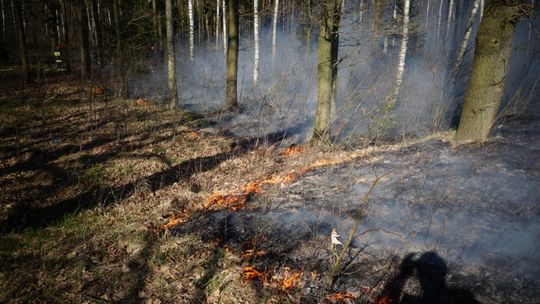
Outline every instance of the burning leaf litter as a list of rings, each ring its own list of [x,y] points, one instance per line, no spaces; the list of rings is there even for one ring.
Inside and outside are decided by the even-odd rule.
[[[265,274],[264,272],[260,272],[253,266],[247,266],[242,269],[244,279],[249,281],[252,280],[257,279],[259,280],[263,278]]]
[[[330,295],[326,297],[326,300],[331,303],[352,303],[356,300],[356,296],[349,292],[339,292]]]

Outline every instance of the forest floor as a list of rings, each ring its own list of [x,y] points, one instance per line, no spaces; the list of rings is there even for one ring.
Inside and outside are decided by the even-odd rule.
[[[22,88],[2,88],[0,99],[0,302],[20,303],[397,303],[398,298],[407,303],[531,303],[540,301],[540,204],[540,126],[537,118],[511,120],[497,129],[497,136],[488,142],[454,146],[450,133],[436,134],[427,138],[354,150],[335,147],[325,149],[280,144],[291,134],[277,132],[257,138],[230,136],[228,131],[208,124],[204,116],[165,110],[145,100],[118,100],[90,84],[66,82]],[[340,263],[337,259],[351,231],[357,228]],[[364,214],[359,211],[364,196],[368,198]]]

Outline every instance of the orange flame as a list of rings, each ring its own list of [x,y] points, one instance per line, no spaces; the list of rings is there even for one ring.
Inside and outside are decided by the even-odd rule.
[[[280,153],[282,157],[283,156],[291,156],[300,154],[304,152],[305,148],[301,146],[292,146],[288,148],[287,148]]]
[[[162,225],[160,229],[167,230],[168,230],[172,228],[177,225],[187,222],[189,215],[186,210],[183,210],[181,214],[177,215],[177,214],[170,216],[166,224]]]
[[[104,93],[104,88],[97,86],[93,88],[93,93],[97,95],[100,95]]]
[[[295,272],[297,273],[292,273],[289,277],[287,273],[284,278],[283,280],[282,287],[284,290],[288,290],[297,287],[297,283],[300,279],[300,278],[303,273],[301,272]]]
[[[336,303],[337,302],[343,302],[348,303],[353,301],[357,298],[351,293],[349,292],[345,292],[343,293],[339,292],[334,294],[333,294],[326,297],[326,299],[327,301]]]
[[[244,279],[249,280],[259,279],[263,277],[264,276],[264,272],[260,272],[253,266],[247,266],[243,268],[243,273]]]
[[[232,211],[235,211],[244,207],[247,201],[248,195],[244,194],[236,195],[232,194],[226,195],[220,193],[216,193],[207,199],[207,203],[205,207],[207,209],[213,210],[217,210],[222,208],[226,208]]]

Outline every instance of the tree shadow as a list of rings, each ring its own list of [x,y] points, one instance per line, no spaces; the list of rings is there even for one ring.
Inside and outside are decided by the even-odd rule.
[[[408,253],[402,260],[399,266],[397,274],[386,283],[381,294],[375,302],[379,304],[401,303],[406,304],[432,304],[436,303],[447,304],[479,304],[472,293],[467,289],[461,288],[451,288],[447,286],[446,279],[448,268],[445,260],[433,251],[423,253],[415,259],[416,253]],[[417,279],[420,286],[420,291],[418,295],[409,294],[405,289],[406,283],[412,279]]]
[[[114,203],[118,203],[132,196],[141,184],[145,184],[147,189],[153,192],[178,182],[188,180],[194,173],[210,171],[226,160],[243,155],[257,148],[261,142],[274,143],[284,139],[291,135],[286,130],[265,135],[260,138],[245,138],[239,141],[232,150],[216,154],[211,156],[199,157],[185,161],[179,164],[133,182],[115,187],[96,185],[74,197],[61,201],[53,205],[28,209],[28,204],[20,204],[15,207],[7,218],[0,222],[0,233],[20,231],[26,228],[39,228],[47,226],[62,219],[65,215],[99,206],[106,206]],[[28,160],[24,165],[29,165]],[[8,168],[8,172],[14,168]],[[44,156],[38,158],[42,160]]]

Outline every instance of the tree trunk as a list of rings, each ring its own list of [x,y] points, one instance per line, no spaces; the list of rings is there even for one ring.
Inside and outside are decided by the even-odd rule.
[[[93,16],[95,26],[94,28],[95,32],[97,61],[100,66],[103,64],[102,52],[103,48],[102,37],[102,27],[101,20],[99,12],[99,5],[98,0],[92,0],[92,4]]]
[[[456,141],[478,140],[487,138],[497,115],[504,91],[504,84],[512,47],[512,40],[518,11],[516,6],[510,6],[507,2],[499,1],[489,1],[477,34],[474,58],[471,76],[465,98],[464,105],[458,129],[455,137]],[[516,5],[521,2],[515,0],[512,4]]]
[[[69,73],[71,70],[71,59],[70,52],[71,54],[70,43],[70,30],[68,17],[67,6],[66,0],[60,0],[63,27],[64,49],[63,47],[64,53],[64,60],[66,69]]]
[[[89,40],[88,17],[87,12],[84,1],[79,1],[78,6],[78,13],[80,28],[79,34],[80,42],[81,75],[81,79],[85,80],[90,78],[91,74],[90,49],[89,44]]]
[[[275,58],[276,48],[276,42],[277,28],[277,24],[279,5],[279,0],[274,0],[274,8],[272,24],[272,62],[273,62]]]
[[[259,19],[258,4],[258,0],[253,0],[254,18],[254,55],[253,76],[253,87],[257,86],[259,70]]]
[[[174,43],[173,22],[172,5],[171,0],[166,0],[166,28],[167,50],[168,79],[169,103],[169,108],[173,110],[176,106],[178,101],[178,97],[176,81],[176,71],[175,58]]]
[[[220,4],[220,0],[216,0],[216,14],[215,23],[216,27],[215,32],[215,46],[217,51],[219,49],[219,45],[220,27],[220,20],[221,22],[220,11],[221,7]]]
[[[226,4],[226,0],[222,0],[222,15],[223,35],[223,49],[225,57],[227,53],[227,41],[228,37],[227,30],[227,21]]]
[[[319,35],[318,54],[317,81],[317,106],[314,130],[311,140],[312,143],[325,143],[329,142],[330,138],[329,130],[331,122],[331,111],[334,94],[335,84],[335,80],[337,76],[337,66],[339,39],[339,25],[341,14],[342,0],[326,0],[322,5],[322,11],[320,31]]]
[[[194,19],[193,4],[193,0],[188,0],[188,8],[189,28],[189,48],[190,60],[194,60]]]
[[[26,38],[26,33],[23,21],[22,11],[21,4],[20,0],[15,0],[14,5],[14,13],[16,21],[18,36],[18,40],[22,70],[21,70],[24,83],[28,83],[31,79],[29,61]]]
[[[5,15],[5,11],[4,0],[0,0],[1,9],[2,25],[2,40],[5,41],[6,39],[6,26]]]
[[[238,107],[237,92],[237,80],[238,58],[239,28],[239,9],[238,0],[227,0],[227,12],[228,32],[227,55],[227,61],[226,106],[227,111]]]
[[[157,47],[160,53],[163,49],[162,45],[162,41],[161,32],[159,28],[160,23],[159,22],[159,14],[157,6],[157,0],[152,0],[152,12],[153,18],[152,18],[155,35],[157,41]]]
[[[389,103],[388,108],[391,109],[395,104],[400,91],[403,80],[403,76],[405,71],[405,65],[407,49],[409,34],[408,35],[409,20],[410,0],[404,0],[403,21],[403,29],[400,49],[399,56],[399,60],[397,70],[396,80],[393,91],[390,96],[388,100]]]
[[[468,21],[464,36],[459,49],[452,71],[452,75],[457,75],[465,54],[468,44],[471,35],[474,22],[479,6],[481,0],[474,0],[472,9],[471,14]]]
[[[118,63],[119,81],[120,81],[119,86],[118,95],[121,97],[126,97],[128,93],[128,87],[125,62],[123,44],[123,39],[121,31],[121,17],[120,13],[119,0],[113,0],[112,2],[113,6],[114,24],[116,40],[116,55]]]

